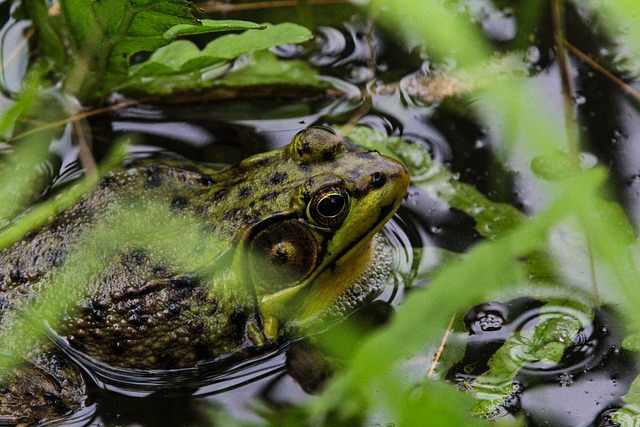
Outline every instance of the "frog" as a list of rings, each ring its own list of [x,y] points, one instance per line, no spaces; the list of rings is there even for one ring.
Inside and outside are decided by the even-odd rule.
[[[375,151],[358,149],[328,127],[314,126],[301,131],[284,147],[249,157],[223,169],[196,162],[172,159],[141,159],[105,174],[97,185],[68,208],[56,213],[41,227],[27,233],[21,240],[0,251],[0,332],[9,330],[28,318],[42,327],[44,339],[25,337],[29,344],[16,367],[0,374],[0,424],[30,425],[65,417],[82,410],[86,396],[85,373],[98,382],[110,372],[142,378],[148,373],[197,371],[199,366],[230,366],[275,348],[295,336],[304,336],[327,322],[339,321],[378,293],[391,272],[390,246],[381,229],[398,209],[409,185],[409,173],[402,163]],[[19,352],[17,343],[0,343],[0,357]],[[51,306],[56,317],[39,318]]]

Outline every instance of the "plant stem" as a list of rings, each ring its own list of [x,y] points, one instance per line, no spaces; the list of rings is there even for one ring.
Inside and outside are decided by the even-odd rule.
[[[61,69],[66,62],[66,52],[59,36],[51,25],[49,11],[43,0],[25,0],[24,5],[28,15],[33,22],[33,28],[37,28],[38,44],[44,56],[52,58],[55,64],[57,69]]]
[[[552,0],[551,4],[551,8],[554,38],[557,55],[557,59],[561,77],[565,122],[569,151],[573,154],[577,154],[579,147],[575,123],[573,97],[574,93],[570,75],[570,65],[566,53],[564,41],[565,40],[564,31],[564,25],[565,21],[563,0]]]

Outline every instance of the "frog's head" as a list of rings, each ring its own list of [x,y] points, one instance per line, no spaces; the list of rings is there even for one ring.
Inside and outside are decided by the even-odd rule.
[[[369,264],[373,237],[397,210],[409,184],[409,174],[402,164],[375,151],[352,150],[344,145],[341,138],[326,128],[314,127],[298,133],[290,144],[279,150],[249,159],[242,169],[253,170],[264,184],[259,191],[272,201],[270,213],[251,225],[244,239],[247,257],[243,263],[257,295],[257,301],[263,316],[274,318],[289,325],[301,325],[315,319],[349,293]],[[277,194],[269,189],[269,177],[280,177]],[[257,165],[263,165],[258,173]]]

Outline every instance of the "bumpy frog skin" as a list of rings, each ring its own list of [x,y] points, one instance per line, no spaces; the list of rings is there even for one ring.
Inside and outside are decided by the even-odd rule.
[[[48,324],[71,351],[84,356],[102,366],[141,371],[189,368],[204,360],[238,360],[271,346],[286,336],[297,333],[326,315],[343,315],[342,311],[360,302],[384,277],[389,263],[377,255],[384,251],[380,238],[374,236],[398,208],[410,180],[404,165],[374,152],[348,149],[337,135],[324,128],[310,128],[297,134],[289,146],[254,156],[218,172],[196,163],[146,160],[106,176],[97,187],[71,209],[57,215],[44,228],[28,234],[23,240],[0,252],[0,327],[11,326],[28,307],[38,306],[68,266],[80,263],[88,252],[99,271],[66,275],[61,319]],[[0,423],[34,423],[78,410],[82,405],[84,386],[77,370],[53,344],[40,344],[0,388]],[[173,221],[180,232],[164,236],[162,226]],[[174,239],[158,250],[152,242]],[[0,353],[14,350],[3,342]],[[97,250],[95,239],[108,243]],[[137,233],[151,238],[136,240]],[[47,381],[32,381],[39,376]]]

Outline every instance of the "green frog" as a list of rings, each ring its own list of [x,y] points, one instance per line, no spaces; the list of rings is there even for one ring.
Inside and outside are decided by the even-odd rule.
[[[309,331],[324,320],[343,317],[376,292],[391,270],[388,243],[378,232],[397,210],[410,182],[407,170],[401,163],[375,152],[348,148],[340,137],[327,128],[314,127],[301,131],[285,147],[253,156],[221,170],[190,162],[171,160],[143,160],[106,175],[94,189],[68,210],[59,213],[43,227],[27,234],[22,240],[0,252],[0,328],[5,330],[41,313],[58,312],[57,316],[38,320],[50,339],[34,341],[19,367],[4,374],[0,390],[0,424],[33,424],[74,413],[83,406],[85,387],[78,367],[68,359],[89,361],[92,368],[134,373],[192,370],[204,361],[227,364],[243,360]],[[0,344],[0,357],[18,351],[18,342]]]

